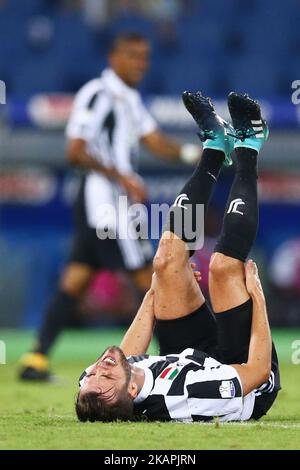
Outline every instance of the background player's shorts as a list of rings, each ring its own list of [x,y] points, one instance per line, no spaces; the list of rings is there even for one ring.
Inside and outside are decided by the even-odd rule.
[[[113,270],[119,270],[134,271],[142,268],[150,264],[153,258],[153,250],[151,242],[147,240],[136,240],[128,239],[124,240],[114,239],[109,239],[101,240],[97,237],[96,230],[87,226],[84,230],[76,231],[69,261],[88,265],[95,269],[107,268]]]
[[[184,317],[173,320],[156,320],[156,333],[159,343],[161,355],[178,353],[187,348],[193,348],[203,352],[223,363],[228,364],[241,364],[247,362],[251,332],[252,314],[252,301],[251,299],[237,307],[224,312],[213,315],[207,303],[203,304],[199,309]],[[280,388],[280,379],[278,359],[274,345],[272,346],[272,365],[271,374],[268,383],[263,385],[256,393],[255,404],[252,416],[253,419],[258,419],[265,414],[270,408],[275,400]]]
[[[84,180],[83,180],[77,199],[74,210],[75,222],[75,236],[73,240],[69,262],[73,262],[85,264],[95,269],[107,268],[113,270],[119,270],[134,271],[143,268],[151,263],[154,255],[152,243],[147,239],[109,239],[102,240],[97,237],[96,229],[88,226],[84,198]]]

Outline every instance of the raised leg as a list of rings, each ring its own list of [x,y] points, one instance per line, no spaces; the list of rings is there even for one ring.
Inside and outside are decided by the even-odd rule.
[[[184,227],[179,224],[179,232],[184,233],[185,220],[192,220],[196,213],[195,208],[197,204],[203,204],[206,211],[220,171],[225,157],[223,152],[217,150],[205,149],[201,161],[192,176],[184,187],[180,194],[186,194],[186,199],[182,201],[180,205],[171,209],[154,261],[154,267],[155,277],[154,281],[155,293],[155,314],[157,319],[172,319],[185,316],[197,309],[204,303],[205,299],[194,277],[189,261],[191,252],[187,240],[180,238],[176,221],[177,216]]]
[[[249,299],[245,283],[245,276],[244,263],[249,254],[256,236],[258,223],[257,176],[257,156],[261,147],[268,136],[268,130],[266,124],[262,119],[259,104],[245,95],[231,93],[228,98],[228,104],[236,134],[234,147],[236,151],[236,172],[226,208],[221,235],[217,243],[215,251],[210,264],[210,280],[209,285],[211,300],[215,313],[222,312],[236,307]]]
[[[257,151],[245,148],[241,148],[236,151],[237,157],[237,166],[236,173],[226,208],[221,235],[217,243],[214,255],[212,257],[210,265],[209,288],[212,305],[215,313],[222,312],[240,305],[250,299],[245,284],[245,272],[244,263],[249,254],[256,236],[258,224],[257,179]]]

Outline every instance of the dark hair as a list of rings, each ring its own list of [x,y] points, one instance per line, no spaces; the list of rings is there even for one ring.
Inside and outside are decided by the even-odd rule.
[[[134,418],[133,405],[133,399],[129,394],[126,387],[123,391],[119,393],[119,397],[117,401],[112,404],[112,405],[99,394],[95,392],[89,392],[80,397],[80,392],[79,392],[76,399],[75,408],[78,419],[82,422],[88,421],[93,422],[99,421],[104,422],[110,422],[119,420],[124,421],[128,421]]]
[[[125,43],[132,42],[148,42],[148,39],[143,34],[136,32],[126,32],[118,35],[114,38],[111,44],[110,48],[110,52],[114,52],[116,50],[122,45]]]

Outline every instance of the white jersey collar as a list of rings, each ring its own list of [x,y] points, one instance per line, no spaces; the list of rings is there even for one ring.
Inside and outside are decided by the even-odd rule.
[[[130,87],[117,75],[113,69],[109,68],[107,68],[102,72],[101,77],[103,81],[104,79],[105,84],[109,87],[112,92],[117,95],[122,95],[130,93],[137,93],[135,92],[137,91]]]
[[[153,387],[153,376],[151,371],[148,367],[144,367],[146,368],[143,368],[145,375],[145,380],[143,386],[140,391],[139,393],[134,400],[134,403],[139,403],[145,400],[149,395]],[[136,365],[135,365],[135,367],[140,367]]]

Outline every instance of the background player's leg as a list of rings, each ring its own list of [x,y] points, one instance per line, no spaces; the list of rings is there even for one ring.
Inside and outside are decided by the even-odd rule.
[[[166,226],[168,229],[163,234],[154,261],[154,265],[155,277],[154,281],[155,295],[155,314],[157,319],[172,319],[185,316],[197,309],[204,303],[204,298],[199,286],[194,277],[189,261],[190,252],[185,242],[176,235],[172,229],[173,220],[170,220],[171,209]],[[193,211],[196,204],[203,204],[206,210],[212,193],[225,157],[223,152],[217,150],[205,149],[201,161],[190,179],[184,187],[181,193],[187,195],[187,201],[182,202],[182,206],[175,208],[182,219],[184,224],[185,217],[189,210]]]
[[[90,266],[77,263],[72,263],[66,267],[62,276],[59,289],[52,301],[48,307],[41,327],[38,334],[38,338],[36,346],[34,350],[39,353],[47,355],[50,349],[56,340],[59,334],[66,328],[72,325],[76,316],[77,305],[78,301],[85,292],[92,278],[94,271]]]
[[[87,265],[76,263],[71,263],[66,268],[62,276],[58,291],[53,298],[45,313],[41,327],[38,333],[36,342],[32,353],[28,353],[22,358],[21,363],[20,378],[27,380],[46,380],[50,377],[48,360],[46,356],[48,355],[58,336],[62,331],[72,325],[76,316],[77,305],[79,297],[83,294],[89,283],[94,272],[92,268]]]

